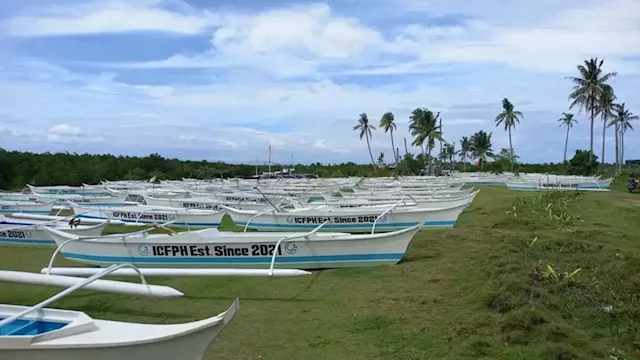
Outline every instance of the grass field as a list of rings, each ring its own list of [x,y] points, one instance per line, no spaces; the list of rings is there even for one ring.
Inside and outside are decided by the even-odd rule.
[[[240,297],[240,312],[209,352],[208,359],[336,359],[370,360],[375,359],[640,359],[640,260],[639,223],[640,195],[618,191],[577,195],[573,192],[548,194],[517,192],[494,188],[483,188],[473,205],[464,212],[454,229],[422,231],[414,238],[402,263],[386,267],[318,271],[307,277],[287,279],[181,279],[155,278],[150,282],[173,286],[187,295],[179,299],[153,299],[81,292],[55,303],[55,307],[85,311],[92,317],[140,322],[169,323],[189,321],[213,315],[225,309],[235,297]],[[36,271],[45,266],[52,251],[48,249],[0,247],[0,268]],[[58,291],[58,289],[1,283],[0,303],[33,304]],[[549,277],[547,264],[561,274],[581,270],[573,276]],[[59,259],[58,265],[74,265]],[[113,227],[111,231],[132,231]]]

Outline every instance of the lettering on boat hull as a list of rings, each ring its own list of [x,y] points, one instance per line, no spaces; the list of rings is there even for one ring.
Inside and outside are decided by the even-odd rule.
[[[253,244],[249,245],[140,245],[138,248],[138,253],[143,256],[160,257],[249,257],[272,256],[276,250],[275,244]],[[293,245],[287,244],[285,247],[285,251],[290,254],[296,252],[297,248],[294,243]],[[277,255],[282,255],[282,245],[277,250]]]

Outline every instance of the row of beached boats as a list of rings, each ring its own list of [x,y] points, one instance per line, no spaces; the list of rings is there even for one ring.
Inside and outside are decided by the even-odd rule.
[[[162,298],[180,297],[183,293],[171,287],[146,283],[146,277],[270,276],[285,277],[309,275],[312,269],[389,265],[400,263],[413,237],[423,228],[453,227],[459,216],[479,192],[473,189],[460,189],[464,185],[501,185],[520,190],[602,189],[608,187],[610,180],[522,175],[455,174],[448,178],[415,177],[399,179],[324,179],[247,181],[243,180],[219,180],[203,181],[191,179],[162,182],[107,182],[79,187],[29,187],[28,193],[0,193],[0,244],[55,247],[50,263],[39,273],[0,270],[0,281],[63,287],[63,291],[33,306],[0,305],[0,360],[112,360],[116,359],[201,360],[212,343],[239,309],[237,300],[225,311],[213,317],[185,324],[155,325],[97,320],[82,312],[44,308],[49,304],[79,289]],[[148,226],[143,230],[122,234],[103,235],[109,224]],[[53,267],[53,261],[60,254],[68,259],[97,267]],[[217,229],[226,214],[243,232],[222,231]],[[141,283],[101,279],[107,276],[140,276]],[[72,209],[73,216],[59,216],[59,209]],[[166,233],[149,233],[158,227]]]
[[[452,227],[465,208],[471,204],[478,192],[473,190],[461,190],[459,185],[411,180],[398,184],[344,181],[271,183],[249,186],[242,182],[231,184],[215,181],[199,184],[186,180],[180,184],[105,183],[100,186],[30,188],[31,193],[0,196],[5,207],[0,219],[0,241],[6,245],[55,246],[50,263],[39,273],[0,270],[0,281],[64,287],[62,292],[34,306],[0,305],[0,360],[111,360],[116,359],[201,360],[210,345],[239,309],[237,300],[225,311],[213,317],[191,323],[171,325],[155,325],[97,320],[82,312],[44,308],[48,304],[81,288],[95,291],[166,298],[183,296],[179,290],[165,286],[148,284],[145,277],[162,276],[268,276],[285,277],[310,275],[309,269],[388,265],[400,263],[413,237],[423,228]],[[144,229],[124,234],[103,235],[109,224],[148,226]],[[54,259],[58,256],[99,267],[54,267]],[[224,215],[229,215],[243,232],[222,231],[218,229]],[[101,279],[107,276],[137,276],[141,277],[141,283]],[[57,208],[72,209],[73,215],[64,217],[55,214]],[[165,233],[149,233],[159,227]]]

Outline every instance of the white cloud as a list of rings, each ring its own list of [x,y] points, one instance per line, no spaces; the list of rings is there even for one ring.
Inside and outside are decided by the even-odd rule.
[[[79,143],[88,143],[103,142],[105,137],[100,136],[96,136],[84,134],[82,130],[79,127],[66,124],[58,124],[51,127],[48,131],[46,137],[49,142],[56,143],[64,144]]]
[[[546,17],[539,17],[540,12],[525,13],[532,5],[524,5],[519,9],[510,8],[504,16],[524,20],[517,22],[502,22],[473,6],[468,10],[469,0],[457,9],[458,13],[471,18],[462,18],[456,25],[442,25],[427,23],[410,23],[395,30],[364,25],[358,19],[337,14],[326,4],[295,5],[251,14],[227,11],[210,12],[208,17],[217,19],[211,40],[212,50],[199,54],[176,54],[168,58],[152,61],[104,64],[99,65],[130,68],[249,68],[280,77],[333,73],[367,75],[427,73],[433,72],[433,64],[474,64],[486,62],[542,71],[564,72],[574,67],[577,62],[595,55],[606,58],[617,70],[629,73],[640,73],[640,68],[636,63],[624,60],[627,55],[640,53],[640,42],[629,42],[624,39],[640,38],[640,2],[633,0],[612,0],[608,2],[584,2],[578,8],[575,1],[564,7],[551,4],[545,0],[538,6],[550,9]],[[452,9],[434,0],[430,0],[433,7],[430,11],[444,15],[451,13]],[[504,1],[494,1],[490,11],[504,7]],[[401,56],[403,60],[381,60],[382,56]],[[593,26],[584,27],[585,19],[593,19]],[[417,4],[404,4],[412,9]]]
[[[638,64],[623,58],[640,52],[639,43],[627,40],[638,38],[637,1],[613,0],[608,4],[569,0],[567,6],[548,0],[523,4],[518,8],[501,0],[485,3],[454,1],[424,0],[430,7],[413,9],[428,12],[422,21],[416,14],[398,26],[385,22],[385,13],[378,22],[348,17],[324,4],[286,6],[254,12],[222,9],[197,10],[186,6],[170,12],[157,1],[98,2],[73,8],[76,14],[69,14],[69,6],[44,14],[24,13],[37,19],[71,19],[70,23],[35,22],[31,35],[152,30],[162,27],[172,32],[201,35],[203,43],[210,39],[211,48],[201,53],[184,53],[147,62],[96,64],[96,68],[80,68],[92,74],[69,70],[77,63],[67,62],[63,67],[32,59],[0,60],[0,118],[21,119],[19,126],[63,149],[78,146],[109,152],[179,151],[197,158],[217,154],[239,162],[264,157],[270,143],[278,160],[288,162],[292,153],[301,161],[368,161],[367,146],[352,130],[359,113],[366,111],[375,126],[383,112],[394,111],[397,120],[396,145],[404,152],[403,138],[412,143],[407,129],[408,115],[414,107],[423,106],[442,111],[445,139],[453,141],[481,129],[493,132],[495,150],[508,144],[507,134],[492,124],[503,97],[509,97],[526,116],[513,135],[516,151],[525,161],[547,160],[536,147],[563,149],[564,133],[554,122],[562,111],[566,111],[569,86],[563,75],[574,72],[575,65],[590,56],[604,57],[607,71],[618,70],[621,74],[613,82],[619,97],[636,113],[640,112],[635,95]],[[383,152],[391,159],[390,135],[376,130],[371,143],[374,155]],[[583,146],[588,127],[583,115],[579,126],[572,130],[570,146]],[[197,85],[175,75],[178,68],[188,68],[199,76]],[[428,19],[454,13],[463,19],[444,26]],[[41,149],[46,145],[8,139],[9,145],[23,149]],[[86,19],[105,19],[126,9],[125,19],[87,25]],[[597,19],[596,25],[584,28],[584,19]],[[157,68],[150,80],[143,68]],[[495,14],[496,4],[505,6],[500,16]],[[107,66],[123,74],[101,71]],[[28,30],[13,27],[14,35]],[[393,74],[413,74],[398,78]],[[82,124],[82,130],[69,124]]]
[[[53,126],[49,130],[49,134],[66,137],[67,136],[71,137],[78,136],[82,134],[82,132],[79,127],[71,126],[67,124],[61,124]]]
[[[357,19],[333,15],[329,6],[325,4],[313,4],[306,6],[295,6],[288,8],[267,11],[256,16],[240,16],[236,15],[226,16],[227,23],[214,32],[212,42],[213,48],[220,52],[230,52],[238,54],[246,54],[295,51],[307,51],[317,56],[328,58],[346,58],[360,54],[368,46],[374,46],[384,44],[378,31],[361,25]]]
[[[191,35],[198,34],[215,23],[215,19],[202,11],[191,14],[174,12],[157,7],[159,1],[146,1],[142,2],[130,1],[116,1],[106,0],[67,6],[51,6],[39,15],[16,17],[3,22],[0,26],[9,34],[15,36],[50,36],[78,34],[114,33],[140,31],[150,31],[176,33]]]

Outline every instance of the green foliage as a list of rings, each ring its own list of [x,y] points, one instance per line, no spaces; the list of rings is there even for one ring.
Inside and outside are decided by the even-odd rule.
[[[574,156],[569,162],[569,173],[573,175],[582,175],[586,176],[590,175],[594,173],[598,167],[597,156],[585,150],[577,150]]]

